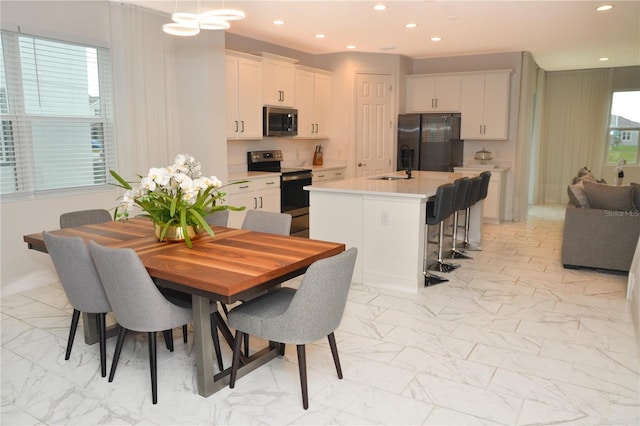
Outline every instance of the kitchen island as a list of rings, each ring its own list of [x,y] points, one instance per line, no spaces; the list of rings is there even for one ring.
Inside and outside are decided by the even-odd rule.
[[[310,193],[310,238],[345,243],[347,247],[357,247],[359,252],[353,277],[354,282],[405,292],[416,293],[424,284],[423,266],[427,199],[436,194],[438,186],[451,182],[463,175],[459,173],[413,171],[411,179],[399,179],[406,176],[405,172],[396,172],[388,174],[393,179],[381,179],[374,177],[366,177],[329,182],[305,187]],[[481,235],[482,201],[472,208],[471,223],[475,235]]]

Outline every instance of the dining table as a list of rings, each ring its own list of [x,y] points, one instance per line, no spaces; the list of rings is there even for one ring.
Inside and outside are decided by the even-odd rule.
[[[247,300],[304,273],[311,264],[318,260],[338,254],[345,250],[345,244],[341,243],[265,233],[217,226],[212,227],[215,237],[205,233],[193,240],[193,247],[189,248],[183,243],[159,242],[155,235],[153,222],[145,218],[133,218],[128,220],[99,223],[50,231],[53,235],[82,238],[85,242],[92,241],[108,247],[133,249],[138,255],[150,275],[157,285],[190,294],[192,299],[194,340],[196,359],[197,392],[205,397],[228,385],[230,368],[215,373],[213,343],[211,338],[210,301],[216,301],[227,305]],[[274,343],[269,341],[269,345],[244,358],[244,364],[238,372],[238,377],[245,375],[277,356],[280,348]],[[28,248],[46,253],[46,246],[41,232],[23,236]],[[224,322],[221,333],[230,344],[233,336]],[[94,336],[87,337],[85,329],[85,338],[90,344],[98,340]],[[214,312],[221,318],[220,312]]]

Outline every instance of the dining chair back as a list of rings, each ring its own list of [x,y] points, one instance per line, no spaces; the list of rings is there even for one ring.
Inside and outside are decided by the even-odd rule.
[[[342,375],[334,333],[340,324],[344,311],[354,269],[357,253],[357,248],[350,248],[343,253],[317,261],[308,268],[297,290],[286,287],[276,289],[240,305],[231,310],[228,315],[229,325],[236,329],[236,335],[230,381],[230,388],[234,387],[240,360],[241,340],[246,333],[263,339],[279,343],[283,354],[285,344],[296,344],[304,410],[308,408],[308,393],[307,389],[305,345],[327,336],[331,349],[338,376],[341,380]]]
[[[59,219],[61,228],[73,227],[97,223],[107,222],[113,220],[108,210],[102,209],[91,209],[89,210],[85,210],[69,212],[61,214]]]
[[[262,210],[248,210],[245,217],[242,225],[242,229],[260,232],[282,235],[290,235],[292,217],[290,214],[284,213],[273,212]]]
[[[206,222],[211,226],[222,226],[226,227],[228,223],[229,210],[221,210],[210,214],[205,217]]]
[[[104,288],[86,244],[80,237],[59,237],[44,231],[43,238],[48,252],[51,258],[63,288],[68,299],[73,308],[72,320],[66,349],[65,360],[69,360],[81,312],[97,314],[98,337],[100,350],[101,371],[102,377],[106,377],[106,313],[112,310]]]
[[[128,330],[147,333],[149,352],[153,404],[157,404],[157,375],[156,332],[173,329],[191,321],[192,317],[191,309],[180,307],[171,303],[162,295],[149,275],[137,254],[132,249],[124,248],[108,248],[91,241],[88,246],[114,313],[121,327],[116,345],[109,381],[113,380],[124,341],[125,336]]]

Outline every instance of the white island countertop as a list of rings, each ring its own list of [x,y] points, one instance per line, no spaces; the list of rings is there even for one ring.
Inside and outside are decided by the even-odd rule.
[[[449,183],[458,178],[463,177],[461,173],[438,172],[422,171],[412,171],[412,179],[386,180],[381,180],[374,177],[365,177],[326,182],[322,182],[304,187],[305,190],[323,192],[357,194],[362,194],[412,198],[428,198],[435,195],[438,187],[443,184]],[[406,177],[406,173],[402,170],[397,172],[391,172],[381,176],[393,176]]]

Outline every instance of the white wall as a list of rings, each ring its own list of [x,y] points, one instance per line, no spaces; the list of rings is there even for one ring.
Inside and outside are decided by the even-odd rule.
[[[178,39],[161,32],[161,24],[170,18],[147,10],[105,1],[85,2],[33,1],[23,2],[2,1],[1,29],[16,31],[19,25],[22,32],[65,40],[108,47],[112,49],[118,171],[125,177],[144,172],[152,165],[164,165],[180,152],[189,152],[202,162],[204,173],[227,177],[224,98],[224,32],[206,32],[197,37],[180,40],[181,45],[171,53],[171,45]],[[23,240],[23,235],[59,228],[59,214],[68,211],[95,208],[113,208],[119,191],[107,186],[104,190],[89,192],[74,191],[64,194],[18,200],[3,198],[1,204],[1,257],[0,288],[4,294],[29,288],[55,276],[48,256],[28,249]],[[130,66],[132,49],[141,49],[146,55],[137,54],[144,66]],[[145,30],[136,40],[121,36],[138,30]],[[162,71],[162,78],[156,77]]]

